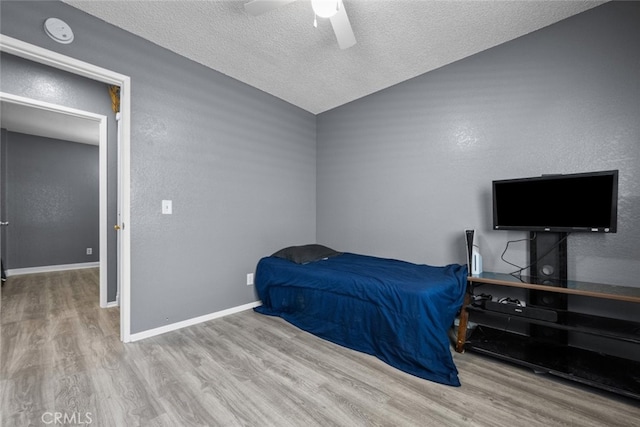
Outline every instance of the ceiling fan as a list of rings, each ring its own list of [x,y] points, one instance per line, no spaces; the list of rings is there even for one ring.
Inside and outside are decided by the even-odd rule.
[[[313,10],[316,16],[323,18],[329,18],[338,42],[340,49],[346,49],[356,44],[356,40],[343,4],[342,0],[311,0]],[[254,0],[244,4],[245,10],[251,15],[256,16],[267,12],[296,1],[297,0]]]

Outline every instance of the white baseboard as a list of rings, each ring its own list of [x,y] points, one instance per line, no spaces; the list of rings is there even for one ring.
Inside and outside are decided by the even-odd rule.
[[[61,271],[81,269],[92,268],[100,268],[100,262],[89,262],[91,263],[86,263],[66,264],[34,267],[11,269],[6,270],[7,277],[20,275],[40,273]]]
[[[119,305],[118,301],[107,302],[105,309],[106,308],[118,307]]]
[[[148,338],[204,322],[236,313],[254,308],[261,305],[261,301],[257,301],[250,303],[209,314],[182,321],[156,328],[144,331],[130,335],[130,342],[138,341],[143,339]]]

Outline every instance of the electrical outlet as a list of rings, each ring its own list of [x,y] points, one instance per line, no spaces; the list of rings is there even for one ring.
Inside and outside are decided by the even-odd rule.
[[[86,248],[86,255],[92,255],[92,248]]]
[[[254,284],[254,274],[252,273],[248,273],[247,276],[246,282],[247,286],[250,286]]]

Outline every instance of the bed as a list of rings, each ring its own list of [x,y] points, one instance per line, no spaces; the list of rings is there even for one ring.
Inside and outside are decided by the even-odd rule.
[[[340,345],[375,356],[392,366],[416,376],[443,384],[459,386],[458,373],[452,358],[448,332],[462,304],[466,287],[467,265],[430,266],[410,263],[404,261],[336,251],[321,245],[305,245],[286,248],[260,260],[256,268],[255,287],[262,304],[254,309],[259,313],[280,317],[303,330]]]

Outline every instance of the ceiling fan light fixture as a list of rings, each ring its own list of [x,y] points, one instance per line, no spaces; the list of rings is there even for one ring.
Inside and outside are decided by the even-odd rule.
[[[335,15],[338,10],[339,0],[311,0],[311,3],[314,13],[318,16],[322,18],[329,18]]]

